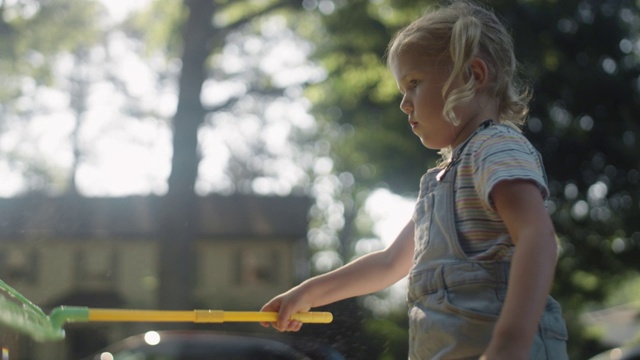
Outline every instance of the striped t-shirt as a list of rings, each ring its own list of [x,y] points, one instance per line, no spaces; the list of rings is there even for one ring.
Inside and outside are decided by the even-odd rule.
[[[513,128],[505,125],[493,125],[477,131],[463,147],[454,150],[454,154],[461,150],[454,187],[455,195],[455,216],[461,248],[469,257],[479,260],[510,260],[514,248],[506,227],[496,211],[491,198],[491,191],[498,182],[505,180],[522,179],[531,181],[538,186],[545,200],[548,196],[547,182],[540,154],[523,135]]]

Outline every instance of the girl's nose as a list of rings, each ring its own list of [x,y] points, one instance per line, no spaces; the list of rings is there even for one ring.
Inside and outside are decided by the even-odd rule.
[[[400,108],[404,113],[408,115],[412,113],[413,111],[413,106],[410,100],[405,96],[404,96],[400,104]]]

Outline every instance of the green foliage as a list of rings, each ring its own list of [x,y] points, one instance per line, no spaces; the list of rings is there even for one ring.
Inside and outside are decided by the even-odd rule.
[[[52,61],[56,55],[66,52],[71,52],[77,48],[90,46],[100,39],[101,33],[97,22],[104,9],[98,1],[86,1],[81,7],[71,0],[54,0],[50,1],[19,1],[9,4],[3,4],[1,9],[0,34],[0,70],[3,74],[3,88],[0,92],[0,100],[8,101],[14,99],[18,96],[21,77],[30,77],[42,84],[50,84]]]
[[[167,58],[174,58],[179,57],[182,49],[182,35],[181,28],[187,17],[187,12],[182,1],[168,0],[154,0],[149,7],[143,9],[135,13],[125,20],[121,27],[132,37],[140,38],[144,41],[146,50],[148,54],[158,51],[166,52]]]
[[[640,308],[640,275],[636,272],[632,272],[618,284],[615,284],[613,288],[608,289],[608,294],[606,299],[604,305],[608,307],[632,303]]]
[[[351,172],[365,164],[373,168],[374,177],[368,171],[365,177],[355,174],[359,186],[370,188],[374,186],[389,186],[398,193],[412,194],[417,191],[417,178],[436,160],[437,156],[424,150],[418,139],[411,133],[405,115],[398,109],[399,95],[395,82],[387,69],[383,58],[391,34],[421,12],[415,4],[409,5],[401,3],[359,1],[343,2],[332,14],[321,17],[325,31],[319,38],[312,38],[318,49],[315,55],[328,72],[326,80],[308,89],[308,95],[314,102],[313,112],[317,120],[350,125],[342,129],[350,130],[332,142],[333,159],[338,172]]]
[[[18,45],[20,52],[35,48],[44,55],[52,55],[62,51],[72,51],[78,47],[87,47],[94,44],[100,38],[101,32],[96,23],[99,13],[105,9],[96,1],[88,1],[82,6],[74,6],[73,2],[67,0],[44,1],[33,17],[20,19],[15,25],[22,28],[20,33],[28,35]],[[60,27],[60,22],[66,25]]]
[[[80,53],[85,53],[97,43],[101,41],[104,33],[101,23],[104,19],[105,10],[102,4],[96,0],[83,1],[80,7],[76,1],[66,0],[32,1],[18,0],[9,2],[0,2],[0,72],[3,81],[0,90],[0,125],[4,126],[13,120],[25,122],[48,110],[37,97],[50,89],[56,88],[54,72],[63,57],[67,56],[66,61]],[[69,178],[67,170],[51,164],[46,156],[28,145],[29,139],[24,139],[14,148],[5,149],[5,153],[0,154],[11,169],[21,172],[26,188],[32,191],[59,191],[68,187]]]
[[[88,1],[82,6],[74,6],[74,2],[67,0],[54,0],[52,1],[26,2],[18,2],[13,5],[5,5],[3,9],[4,21],[7,28],[3,35],[8,35],[12,41],[11,46],[13,56],[19,56],[30,50],[36,51],[44,55],[54,55],[61,51],[70,51],[79,46],[92,44],[96,42],[100,34],[96,21],[99,14],[105,9],[96,1]],[[61,22],[66,26],[60,26]]]
[[[546,3],[536,6],[524,6],[504,12],[519,27],[514,29],[516,43],[527,43],[519,51],[530,72],[537,75],[534,83],[536,96],[532,108],[532,118],[527,135],[542,152],[550,179],[551,201],[555,208],[553,215],[557,230],[562,237],[562,256],[558,265],[558,297],[571,298],[579,294],[586,300],[600,301],[609,289],[603,288],[600,283],[616,283],[628,271],[636,269],[640,235],[634,224],[639,215],[637,203],[640,199],[638,157],[639,116],[637,79],[640,71],[637,55],[623,44],[635,41],[638,9],[634,6],[614,1],[597,3],[572,1],[553,5]]]
[[[406,312],[399,312],[388,316],[384,318],[366,318],[363,330],[367,337],[371,339],[372,351],[376,355],[371,359],[384,360],[392,360],[406,358],[408,351],[408,326]]]
[[[244,22],[248,19],[254,18],[258,19],[260,13],[275,6],[278,7],[285,2],[281,0],[255,0],[251,1],[219,1],[218,13],[215,18],[216,26],[220,27],[229,26],[236,23]]]

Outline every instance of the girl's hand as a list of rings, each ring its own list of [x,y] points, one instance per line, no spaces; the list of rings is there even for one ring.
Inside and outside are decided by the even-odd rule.
[[[387,248],[367,254],[337,269],[310,279],[282,294],[275,297],[262,307],[262,311],[278,312],[278,318],[276,322],[270,323],[260,323],[266,327],[271,326],[280,331],[299,331],[303,323],[297,321],[291,321],[290,317],[294,314],[300,312],[308,312],[312,308],[327,305],[344,299],[377,292],[397,282],[408,274],[412,264],[414,245],[414,222],[410,219],[395,240]]]
[[[281,332],[291,331],[295,332],[300,330],[303,324],[302,322],[289,319],[294,314],[300,312],[306,312],[310,311],[312,304],[304,300],[304,291],[300,285],[282,294],[275,297],[262,307],[261,311],[270,312],[278,312],[278,318],[277,322],[270,323],[262,322],[261,325],[265,327],[271,326]]]

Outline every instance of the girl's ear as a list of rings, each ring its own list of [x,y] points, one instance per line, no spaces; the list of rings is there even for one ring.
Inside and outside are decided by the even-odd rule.
[[[472,75],[475,81],[476,87],[481,87],[485,86],[489,77],[488,68],[485,62],[480,57],[476,57],[471,60],[470,65]]]

